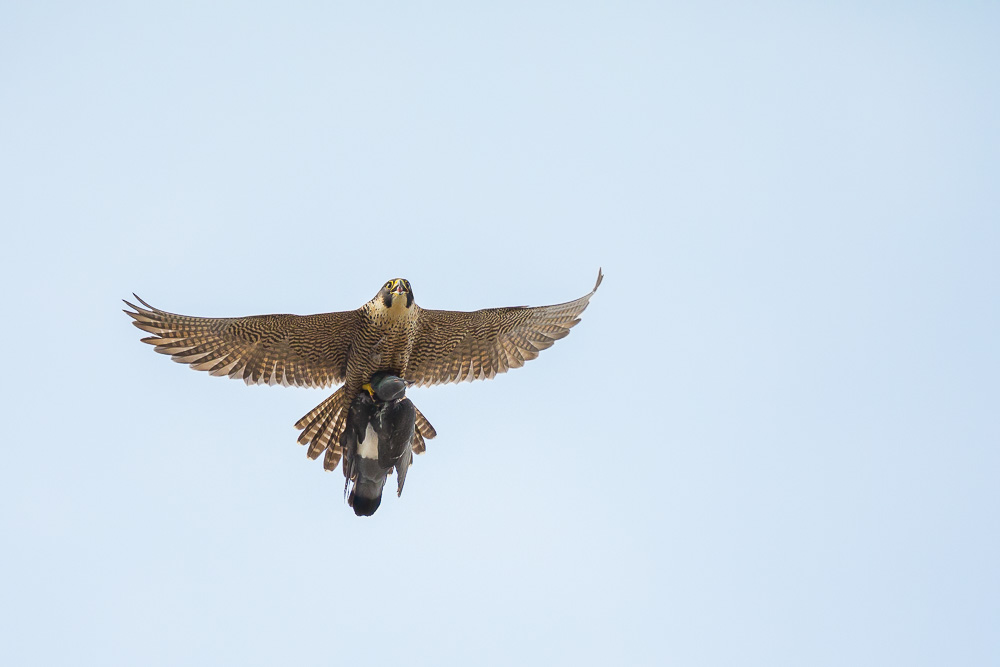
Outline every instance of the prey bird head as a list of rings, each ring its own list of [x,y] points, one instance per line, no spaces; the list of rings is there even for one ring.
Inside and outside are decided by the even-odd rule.
[[[413,294],[408,280],[400,278],[387,281],[382,287],[377,297],[381,299],[386,308],[391,308],[394,303],[403,303],[407,309],[413,304]]]

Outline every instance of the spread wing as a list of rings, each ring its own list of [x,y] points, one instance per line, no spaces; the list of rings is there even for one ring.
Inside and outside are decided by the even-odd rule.
[[[214,375],[242,379],[248,384],[275,384],[320,387],[344,381],[348,352],[361,318],[357,311],[338,312],[305,316],[283,314],[232,318],[207,318],[183,316],[156,309],[135,296],[145,309],[125,302],[134,312],[124,310],[134,320],[133,325],[153,335],[141,340],[154,346],[157,352],[170,355],[174,360]]]
[[[597,282],[590,293],[574,301],[550,306],[493,308],[470,312],[427,310],[421,311],[415,340],[404,378],[420,385],[428,385],[493,378],[496,374],[520,367],[569,333],[569,329],[579,322],[579,318],[604,277],[600,271]]]

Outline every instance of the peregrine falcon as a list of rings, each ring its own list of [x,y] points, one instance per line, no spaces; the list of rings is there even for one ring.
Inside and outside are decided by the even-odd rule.
[[[593,290],[582,297],[563,304],[535,307],[501,307],[468,312],[423,309],[416,304],[410,283],[404,279],[389,279],[372,299],[357,310],[302,316],[284,314],[229,318],[190,317],[159,310],[135,296],[143,308],[124,301],[133,310],[125,310],[136,327],[152,335],[141,340],[176,361],[214,375],[242,379],[248,384],[324,387],[343,382],[341,387],[297,422],[299,444],[307,445],[311,460],[324,454],[324,469],[334,471],[343,456],[342,436],[348,427],[350,407],[363,391],[377,399],[370,382],[379,371],[418,386],[487,379],[521,366],[570,332],[604,278],[600,270]],[[433,438],[436,432],[420,411],[414,408],[413,453],[423,453],[426,439]]]

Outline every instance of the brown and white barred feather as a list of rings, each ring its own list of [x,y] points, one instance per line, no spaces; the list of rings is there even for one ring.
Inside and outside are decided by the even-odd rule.
[[[157,352],[170,355],[173,360],[214,375],[242,379],[248,384],[276,384],[323,388],[344,381],[350,345],[361,323],[358,310],[303,316],[285,314],[230,318],[208,318],[183,316],[154,308],[136,296],[145,309],[126,302],[135,312],[124,311],[133,318],[135,327],[154,335],[141,340],[154,346]]]
[[[324,468],[334,470],[341,458],[339,439],[345,428],[347,409],[363,383],[377,370],[392,370],[408,381],[424,385],[487,379],[521,366],[570,332],[604,278],[600,271],[593,291],[574,301],[549,306],[494,308],[470,312],[424,310],[408,301],[407,335],[400,340],[398,326],[389,337],[382,321],[388,314],[378,309],[379,295],[358,310],[303,316],[283,314],[232,318],[204,318],[179,315],[155,308],[135,296],[144,309],[127,302],[135,327],[154,335],[141,339],[175,360],[211,374],[244,380],[248,384],[275,384],[315,387],[346,383],[295,424],[302,431],[297,441],[308,446],[308,457],[315,459],[325,451]],[[434,438],[435,430],[418,410],[412,450],[417,453],[425,451],[424,439]]]
[[[580,321],[579,317],[603,280],[603,273],[599,272],[595,286],[589,294],[570,302],[548,306],[493,308],[470,312],[423,310],[418,323],[418,329],[408,364],[402,377],[419,385],[429,385],[487,379],[521,366],[568,334],[570,329]]]
[[[342,387],[295,423],[295,428],[303,430],[298,439],[299,444],[308,445],[307,456],[311,459],[317,459],[325,450],[324,469],[330,471],[335,470],[342,457],[342,449],[340,445],[340,438],[346,427],[347,410],[351,407],[344,387]],[[433,439],[437,432],[420,411],[416,408],[416,417],[415,432],[411,447],[414,453],[421,454],[426,450],[425,439]]]

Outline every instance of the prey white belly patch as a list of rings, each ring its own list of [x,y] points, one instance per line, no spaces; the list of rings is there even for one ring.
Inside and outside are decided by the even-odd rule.
[[[370,423],[367,427],[364,440],[358,447],[357,453],[360,457],[368,459],[378,459],[378,439]]]

